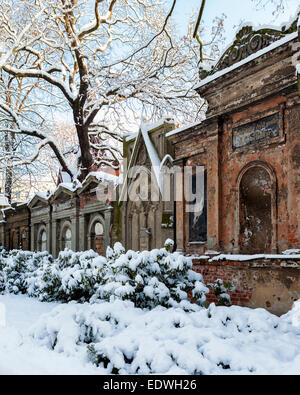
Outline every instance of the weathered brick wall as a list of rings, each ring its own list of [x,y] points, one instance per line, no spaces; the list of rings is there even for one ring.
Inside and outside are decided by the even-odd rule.
[[[195,244],[189,243],[189,225],[188,216],[185,212],[185,204],[180,202],[176,204],[176,240],[178,248],[190,254],[201,254],[210,249],[233,253],[259,253],[264,252],[275,253],[294,248],[299,248],[300,238],[300,146],[299,142],[300,126],[300,100],[297,85],[297,81],[292,63],[296,51],[295,42],[288,43],[214,80],[209,82],[198,89],[198,93],[208,101],[208,119],[169,137],[174,145],[176,164],[183,166],[205,165],[207,172],[207,242]],[[248,201],[243,200],[242,185],[243,176],[250,169],[266,173],[271,186],[264,196],[268,195],[270,202],[265,216],[258,212],[251,216],[245,213],[249,211]],[[250,143],[233,146],[234,129],[247,127],[254,130],[257,122],[272,116],[278,118],[278,135],[264,138]],[[249,228],[249,217],[258,220],[268,218],[261,231],[261,235],[256,231],[259,227]],[[246,235],[249,230],[258,237],[248,240]],[[253,177],[252,181],[262,181]]]
[[[98,201],[96,192],[92,193],[89,191],[82,193],[79,196],[79,203],[80,209],[82,209],[89,203],[93,202],[97,202]]]
[[[100,255],[104,255],[104,240],[102,236],[97,236],[99,237],[95,237],[95,252],[96,252]]]
[[[294,301],[300,299],[300,260],[290,260],[262,259],[239,262],[229,261],[211,261],[203,259],[193,259],[193,269],[203,275],[205,283],[212,283],[217,279],[221,279],[225,282],[231,282],[236,288],[230,293],[232,304],[254,308],[264,308],[275,314],[280,315],[286,313],[292,306]],[[208,302],[218,302],[212,291],[207,296]]]

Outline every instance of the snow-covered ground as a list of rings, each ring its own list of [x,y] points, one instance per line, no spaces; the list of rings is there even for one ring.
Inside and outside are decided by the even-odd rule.
[[[145,311],[136,308],[129,302],[119,301],[96,304],[78,304],[74,302],[64,304],[40,302],[26,296],[0,295],[0,374],[104,374],[110,372],[111,365],[106,369],[92,365],[87,359],[87,345],[85,341],[89,332],[97,352],[105,355],[121,373],[133,373],[137,366],[140,373],[182,374],[202,373],[209,374],[300,374],[300,302],[296,303],[294,309],[282,317],[277,317],[262,309],[255,310],[233,306],[229,308],[211,306],[209,310],[198,307],[195,312],[187,313],[180,309],[158,307],[151,311]],[[3,322],[3,304],[6,311],[6,322]]]
[[[0,374],[85,374],[100,374],[99,369],[90,364],[87,365],[77,358],[68,357],[62,354],[57,353],[44,347],[37,346],[28,335],[28,330],[43,314],[51,311],[58,304],[52,303],[40,302],[36,299],[21,295],[0,295]]]

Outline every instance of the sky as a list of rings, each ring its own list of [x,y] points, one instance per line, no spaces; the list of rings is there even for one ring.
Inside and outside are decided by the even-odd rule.
[[[300,4],[300,0],[284,0],[284,4],[285,10],[276,17],[271,13],[274,11],[274,4],[271,3],[271,0],[261,0],[261,3],[268,3],[266,7],[258,10],[255,4],[252,0],[207,0],[203,18],[205,25],[212,26],[212,21],[217,16],[221,16],[223,12],[227,17],[225,21],[226,41],[225,45],[230,44],[233,40],[236,33],[241,22],[245,23],[250,22],[255,25],[274,25],[276,26],[289,21],[296,13],[296,11]],[[193,13],[198,14],[202,0],[178,0],[174,12],[174,18],[179,34],[186,34],[189,18]],[[173,0],[167,0],[167,4],[171,6]]]

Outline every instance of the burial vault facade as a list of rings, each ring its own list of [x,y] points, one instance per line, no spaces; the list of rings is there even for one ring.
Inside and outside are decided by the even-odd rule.
[[[206,179],[202,211],[194,220],[185,209],[187,202],[181,201],[176,202],[176,249],[192,254],[200,254],[208,250],[216,250],[228,253],[275,253],[299,247],[300,228],[300,100],[295,66],[299,61],[299,44],[296,23],[286,31],[266,30],[256,31],[251,28],[243,28],[232,46],[223,56],[217,66],[201,80],[196,89],[200,96],[207,101],[208,107],[205,120],[196,125],[171,131],[166,137],[173,143],[175,154],[175,164],[183,168],[187,166],[203,167]]]

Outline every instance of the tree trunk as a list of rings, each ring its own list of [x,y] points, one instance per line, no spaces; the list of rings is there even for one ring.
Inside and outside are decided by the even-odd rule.
[[[7,198],[9,203],[11,204],[12,198],[12,194],[13,174],[13,166],[8,162],[10,162],[9,158],[6,163],[5,172],[5,195]],[[12,155],[14,138],[14,134],[5,133],[5,152],[8,157],[11,157]]]
[[[88,127],[77,125],[76,127],[78,138],[80,148],[81,152],[79,164],[80,164],[80,169],[79,180],[82,181],[89,173],[92,170],[93,160],[92,154],[90,148],[90,144],[88,132]]]

